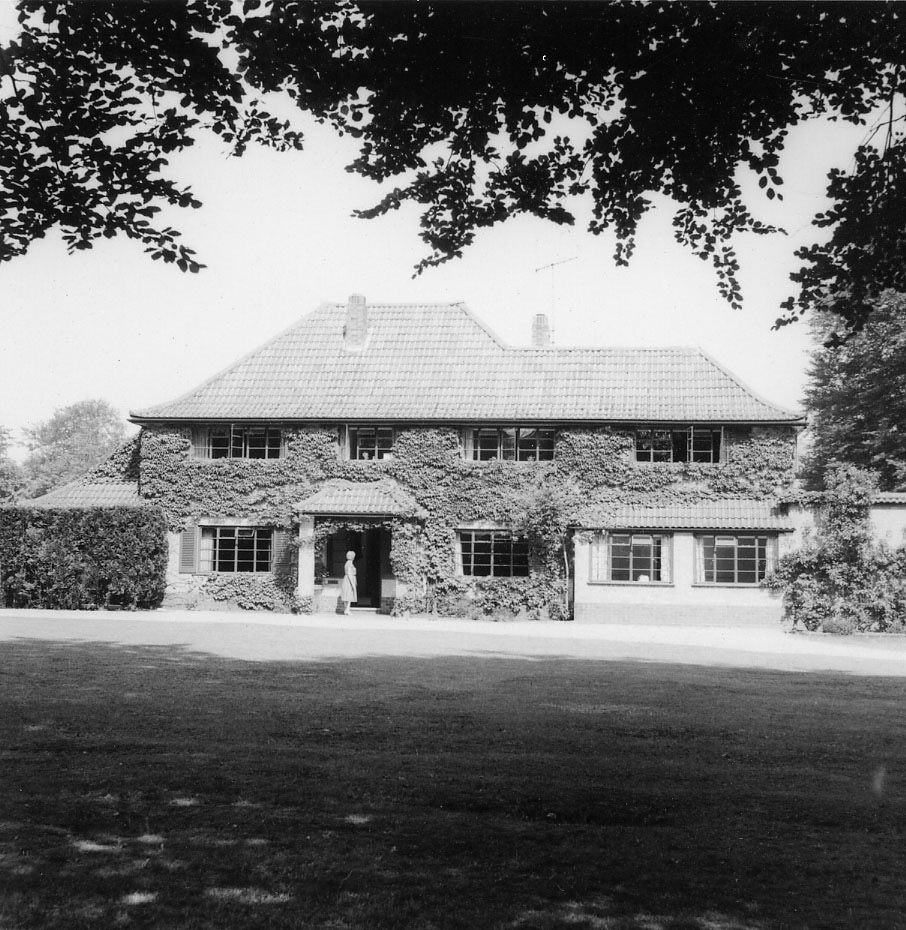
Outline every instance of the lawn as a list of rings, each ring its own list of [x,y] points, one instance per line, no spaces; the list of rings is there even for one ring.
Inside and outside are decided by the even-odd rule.
[[[373,657],[332,661],[242,662],[172,647],[40,642],[3,642],[0,663],[0,920],[2,930],[138,927],[223,930],[242,928],[509,928],[513,930],[706,930],[906,927],[904,679],[571,659]]]

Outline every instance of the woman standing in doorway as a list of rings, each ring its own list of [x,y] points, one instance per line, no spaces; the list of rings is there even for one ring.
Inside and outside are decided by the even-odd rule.
[[[357,600],[357,572],[354,564],[355,552],[351,550],[346,553],[346,561],[344,571],[344,576],[341,589],[341,598],[345,605],[344,614],[346,615],[350,614],[350,608],[352,603]]]

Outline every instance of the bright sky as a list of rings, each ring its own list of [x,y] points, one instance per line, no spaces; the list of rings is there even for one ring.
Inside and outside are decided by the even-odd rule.
[[[711,268],[673,242],[669,203],[644,221],[631,267],[615,268],[611,236],[591,237],[580,222],[571,230],[537,220],[517,219],[481,235],[463,257],[412,280],[412,268],[423,254],[415,211],[404,209],[380,220],[353,220],[352,209],[370,206],[379,198],[379,188],[342,170],[355,150],[322,126],[311,129],[305,152],[282,154],[252,148],[242,159],[228,157],[220,143],[210,141],[173,160],[172,174],[191,186],[206,206],[168,216],[208,267],[197,275],[182,274],[173,266],[150,261],[133,242],[102,240],[94,250],[69,256],[57,236],[36,243],[26,257],[0,265],[0,304],[3,323],[0,350],[0,423],[15,430],[48,417],[55,408],[89,398],[104,398],[123,413],[177,397],[326,301],[345,301],[350,293],[362,293],[371,301],[463,301],[509,343],[528,345],[533,314],[554,311],[555,339],[559,345],[698,345],[713,355],[762,395],[787,407],[800,408],[808,337],[803,323],[772,332],[780,301],[795,292],[787,276],[796,266],[793,250],[818,238],[809,221],[824,206],[825,176],[830,166],[850,167],[853,148],[867,135],[865,129],[822,122],[793,133],[780,169],[786,180],[783,204],[753,197],[760,219],[786,227],[790,236],[748,237],[738,243],[745,308],[734,312],[720,298]],[[0,41],[12,37],[3,28],[9,4],[0,1]],[[550,271],[536,271],[542,265],[572,259]]]

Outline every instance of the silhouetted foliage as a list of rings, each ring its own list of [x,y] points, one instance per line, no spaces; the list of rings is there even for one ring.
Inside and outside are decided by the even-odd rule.
[[[198,207],[198,198],[167,175],[169,158],[210,130],[239,156],[252,141],[287,150],[302,147],[302,135],[261,105],[263,94],[287,94],[302,111],[360,139],[361,153],[349,170],[376,181],[396,180],[396,187],[361,216],[374,217],[414,202],[421,212],[421,237],[430,248],[419,269],[459,256],[479,231],[521,213],[571,225],[577,197],[591,205],[590,231],[615,233],[617,263],[629,261],[640,221],[658,193],[673,198],[675,238],[715,268],[719,290],[734,307],[742,303],[732,239],[738,232],[770,233],[743,197],[739,179],[752,174],[767,200],[783,197],[778,163],[789,130],[804,120],[825,114],[860,125],[889,105],[888,132],[859,150],[853,176],[832,175],[833,207],[818,224],[837,223],[831,242],[801,251],[800,297],[787,303],[786,321],[845,288],[853,297],[844,312],[857,325],[868,311],[871,295],[903,278],[904,145],[894,106],[906,59],[903,13],[896,3],[558,3],[304,2],[300,0],[81,2],[19,0],[22,35],[0,52],[0,261],[23,253],[50,229],[60,228],[70,249],[89,248],[98,237],[123,234],[139,241],[150,255],[194,272],[201,266],[174,228],[154,219],[163,206]]]

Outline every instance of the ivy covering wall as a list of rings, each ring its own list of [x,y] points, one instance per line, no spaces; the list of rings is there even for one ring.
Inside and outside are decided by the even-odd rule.
[[[218,515],[252,519],[264,525],[291,528],[298,516],[298,503],[332,478],[369,482],[385,476],[397,480],[429,515],[423,523],[396,521],[392,524],[391,568],[410,593],[396,604],[396,612],[431,610],[441,613],[509,611],[515,614],[561,616],[566,572],[553,560],[538,560],[538,568],[526,579],[465,579],[457,575],[455,563],[455,529],[471,522],[519,524],[518,501],[540,484],[573,481],[589,505],[711,499],[723,497],[770,497],[789,485],[794,474],[795,436],[791,429],[726,430],[726,463],[636,464],[632,459],[633,432],[608,428],[559,431],[554,462],[466,461],[461,458],[459,431],[452,428],[414,428],[398,431],[392,460],[348,461],[341,458],[337,426],[285,429],[285,455],[277,460],[207,459],[194,458],[189,428],[145,427],[141,434],[140,485],[142,496],[162,509],[173,533],[200,518]]]

